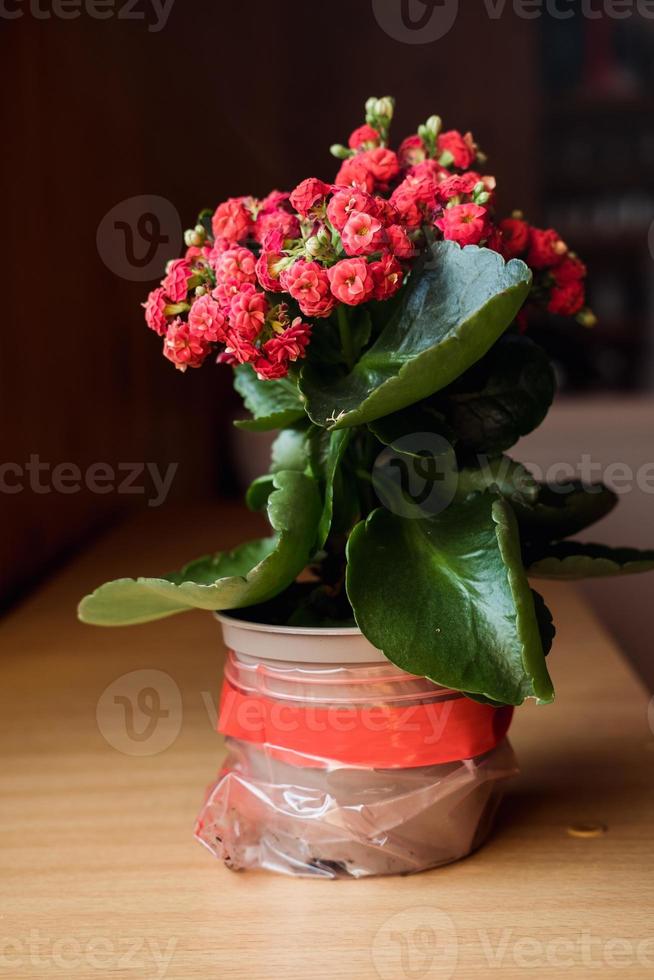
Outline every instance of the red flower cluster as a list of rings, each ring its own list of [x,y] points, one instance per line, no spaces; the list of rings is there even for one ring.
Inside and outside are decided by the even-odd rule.
[[[530,267],[535,275],[530,305],[547,309],[549,313],[569,317],[581,314],[585,306],[585,280],[587,273],[586,266],[569,248],[554,229],[543,230],[529,225],[517,211],[511,218],[500,221],[495,230],[491,246],[501,253],[505,259],[522,258]],[[592,323],[594,319],[589,310],[582,318],[587,323]],[[526,326],[528,307],[521,318],[522,326]]]
[[[147,324],[164,339],[164,354],[180,370],[201,365],[213,351],[221,361],[251,364],[261,379],[277,379],[287,374],[291,363],[304,357],[316,320],[328,319],[341,304],[346,307],[390,299],[403,285],[416,257],[430,242],[442,238],[463,246],[482,245],[498,251],[507,259],[520,257],[535,271],[532,300],[556,314],[581,316],[585,301],[583,264],[571,254],[556,232],[530,227],[519,214],[498,222],[494,212],[495,179],[477,170],[485,161],[471,135],[452,130],[443,133],[440,118],[433,116],[394,151],[387,146],[393,103],[390,99],[370,99],[366,104],[366,123],[353,131],[346,146],[331,147],[342,162],[333,184],[311,177],[301,182],[290,194],[274,191],[261,201],[252,197],[229,198],[186,234],[186,257],[172,261],[160,286],[151,292],[144,306]]]
[[[299,222],[288,203],[288,195],[274,192],[261,202],[251,198],[232,198],[218,206],[211,220],[212,237],[201,223],[187,235],[188,247],[185,258],[171,262],[160,287],[151,292],[144,306],[147,325],[164,338],[164,355],[180,370],[201,366],[218,345],[222,346],[217,358],[232,363],[250,363],[261,379],[274,379],[287,375],[289,363],[302,357],[310,338],[311,326],[299,317],[292,317],[285,302],[274,303],[258,283],[259,262],[255,249],[259,250],[263,241],[299,236]]]

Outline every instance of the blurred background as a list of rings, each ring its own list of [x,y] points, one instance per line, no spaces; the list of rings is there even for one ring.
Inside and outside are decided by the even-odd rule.
[[[595,330],[555,322],[538,327],[537,336],[556,360],[562,399],[543,429],[518,448],[523,459],[545,466],[589,453],[604,466],[620,460],[636,470],[651,461],[654,410],[654,4],[564,0],[525,13],[521,5],[430,0],[336,0],[320,5],[291,0],[266,5],[108,0],[6,0],[0,11],[1,60],[6,80],[2,119],[9,326],[0,361],[3,481],[0,580],[4,607],[16,601],[63,560],[131,510],[186,503],[185,518],[192,522],[192,500],[234,496],[249,473],[267,465],[261,437],[236,435],[230,421],[238,410],[228,369],[208,367],[182,375],[161,358],[160,342],[144,325],[139,304],[162,272],[166,258],[180,253],[182,230],[194,224],[196,213],[230,196],[290,188],[307,175],[331,178],[337,167],[327,148],[362,122],[366,96],[392,94],[397,98],[396,139],[409,134],[431,113],[442,114],[447,128],[471,129],[489,157],[488,171],[498,175],[500,209],[522,208],[533,223],[555,227],[590,265],[590,300],[600,320]],[[647,671],[648,645],[642,627],[654,623],[647,602],[651,578],[586,587],[601,613]],[[590,537],[635,545],[654,544],[654,497],[637,487],[623,496],[622,507]],[[121,488],[131,471],[148,463],[160,473],[175,471],[164,504],[147,468]],[[75,473],[105,463],[103,489],[75,488]],[[454,15],[439,37],[427,41],[420,33],[421,13],[444,17]],[[70,475],[54,492],[49,476],[57,465]],[[139,572],[125,555],[125,575]]]

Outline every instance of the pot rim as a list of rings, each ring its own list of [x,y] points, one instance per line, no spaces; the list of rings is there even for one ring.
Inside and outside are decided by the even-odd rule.
[[[389,659],[367,639],[358,627],[293,627],[255,623],[228,615],[224,612],[213,612],[221,627],[225,645],[237,653],[265,660],[290,663],[357,664],[390,663]]]
[[[213,615],[222,624],[237,626],[259,632],[301,636],[328,636],[341,637],[363,636],[362,631],[357,627],[295,627],[254,622],[231,615],[223,611],[215,611]]]

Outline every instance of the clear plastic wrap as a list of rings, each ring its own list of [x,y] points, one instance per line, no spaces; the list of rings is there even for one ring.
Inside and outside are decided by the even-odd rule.
[[[325,768],[307,767],[290,765],[269,754],[265,747],[228,738],[228,752],[223,771],[209,793],[196,825],[196,837],[232,869],[260,868],[292,875],[328,878],[410,873],[443,865],[465,856],[481,844],[489,831],[503,780],[517,772],[514,755],[506,740],[482,757],[448,764],[388,770],[347,768],[325,761]]]
[[[409,675],[391,664],[355,630],[282,630],[221,618],[229,646],[217,729],[226,736],[227,755],[217,780],[210,788],[196,825],[196,838],[232,869],[265,869],[291,875],[329,878],[412,873],[456,861],[480,846],[489,831],[505,779],[517,772],[514,755],[506,739],[513,709],[480,704],[424,678]]]

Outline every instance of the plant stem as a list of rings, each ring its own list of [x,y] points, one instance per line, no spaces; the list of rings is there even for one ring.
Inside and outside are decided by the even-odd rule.
[[[339,304],[337,308],[338,326],[341,345],[348,369],[352,370],[354,363],[354,352],[348,316],[343,305]]]

